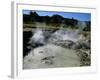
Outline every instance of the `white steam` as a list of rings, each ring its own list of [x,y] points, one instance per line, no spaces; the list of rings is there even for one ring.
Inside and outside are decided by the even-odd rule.
[[[45,40],[42,29],[37,28],[33,34],[32,38],[30,39],[30,43],[34,42],[35,43],[41,44],[45,44]]]

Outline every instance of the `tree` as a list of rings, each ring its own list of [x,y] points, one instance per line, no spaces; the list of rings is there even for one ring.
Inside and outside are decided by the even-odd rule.
[[[50,19],[52,19],[48,16],[44,16],[43,19],[44,22],[48,25],[50,23]]]
[[[55,14],[57,15],[53,15],[51,18],[51,23],[61,23],[63,18],[62,16]]]
[[[82,30],[86,31],[90,31],[91,29],[91,22],[89,21],[85,21],[86,25],[86,27]]]
[[[71,28],[75,27],[77,25],[78,21],[79,20],[77,20],[72,17],[72,19],[66,18],[65,20],[65,24],[69,26],[71,26]]]
[[[36,12],[32,12],[31,10],[30,15],[31,21],[34,22],[38,21],[39,17],[39,16]]]

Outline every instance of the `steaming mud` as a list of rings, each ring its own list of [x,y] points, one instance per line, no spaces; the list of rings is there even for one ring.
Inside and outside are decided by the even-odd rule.
[[[91,57],[90,50],[90,37],[89,33],[88,36],[83,36],[82,32],[83,28],[84,30],[85,24],[81,22],[79,23],[80,27],[79,29],[66,29],[66,30],[63,28],[58,29],[60,30],[56,30],[54,33],[52,30],[50,31],[37,28],[38,29],[34,29],[32,33],[33,33],[32,37],[30,38],[28,43],[31,45],[27,47],[31,49],[27,56],[24,57],[23,62],[23,69],[27,69],[44,68],[48,68],[65,67],[75,67],[79,66],[90,65],[90,61]]]
[[[75,67],[73,66],[77,67],[75,66],[80,66],[80,62],[79,58],[75,52],[75,50],[63,48],[59,46],[57,46],[53,44],[49,44],[45,45],[41,47],[36,48],[29,53],[28,56],[27,55],[24,59],[23,68],[26,69],[42,68],[47,68],[62,67]],[[42,60],[46,58],[47,58],[49,58],[46,60]],[[50,57],[52,59],[49,59]]]
[[[45,44],[45,41],[42,29],[38,29],[38,27],[35,31],[34,33],[33,31],[34,34],[31,39],[29,43],[31,43],[32,45],[32,43]]]
[[[61,40],[65,41],[64,40],[74,41],[72,42],[77,42],[79,40],[79,36],[81,36],[77,33],[80,31],[76,30],[70,30],[72,29],[63,30],[65,29],[62,29],[58,30],[53,34],[52,35],[49,39],[50,42],[50,39],[52,43],[52,40],[56,41]]]

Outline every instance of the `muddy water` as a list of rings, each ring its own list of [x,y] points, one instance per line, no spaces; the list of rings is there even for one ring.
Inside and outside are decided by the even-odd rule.
[[[63,47],[52,44],[48,44],[34,49],[31,51],[30,51],[28,55],[24,57],[23,66],[24,69],[28,69],[41,68],[50,68],[65,67],[73,67],[80,66],[80,60],[75,51],[76,50],[64,48]]]

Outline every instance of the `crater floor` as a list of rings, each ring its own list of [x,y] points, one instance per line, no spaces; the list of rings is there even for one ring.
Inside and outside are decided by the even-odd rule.
[[[34,49],[30,51],[28,55],[24,57],[23,62],[23,69],[34,69],[38,68],[36,69],[41,68],[50,68],[65,67],[75,67],[80,66],[80,59],[78,55],[77,57],[77,52],[76,54],[75,50],[71,49],[69,49],[59,46],[52,44],[46,44],[46,45],[36,48],[34,48]]]

